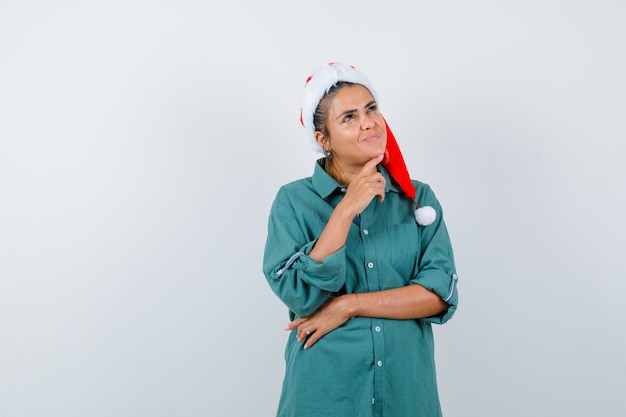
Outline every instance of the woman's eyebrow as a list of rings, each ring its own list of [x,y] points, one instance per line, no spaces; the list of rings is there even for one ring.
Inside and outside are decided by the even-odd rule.
[[[343,112],[339,114],[336,118],[337,119],[339,119],[346,115],[354,113],[359,109],[355,108],[354,109],[350,109]],[[376,104],[375,100],[372,100],[362,107],[365,109],[369,107],[374,104]]]

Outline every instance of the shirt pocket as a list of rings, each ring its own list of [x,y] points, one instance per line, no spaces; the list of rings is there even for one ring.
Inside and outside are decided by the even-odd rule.
[[[394,272],[393,276],[397,283],[389,283],[394,286],[405,286],[415,276],[420,250],[420,240],[419,229],[415,223],[406,223],[387,226],[387,236],[389,244],[389,251],[390,267]]]

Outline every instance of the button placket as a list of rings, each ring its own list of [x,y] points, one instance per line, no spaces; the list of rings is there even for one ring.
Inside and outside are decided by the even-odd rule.
[[[376,245],[379,243],[377,238],[382,238],[371,228],[376,226],[376,219],[370,217],[376,213],[376,205],[373,204],[361,213],[361,221],[359,225],[361,238],[361,243],[363,246],[364,262],[367,291],[378,291],[381,289],[380,280],[377,262],[377,256]],[[385,375],[385,371],[383,367],[383,363],[385,359],[385,352],[384,343],[385,339],[381,321],[376,319],[371,319],[370,330],[372,335],[374,363],[373,361],[374,382],[372,400],[372,404],[379,404],[384,397]]]

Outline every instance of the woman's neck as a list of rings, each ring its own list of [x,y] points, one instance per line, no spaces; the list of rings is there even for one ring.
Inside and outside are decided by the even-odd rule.
[[[324,164],[324,168],[326,172],[336,180],[340,185],[345,186],[349,186],[352,181],[361,171],[363,167],[356,166],[352,167],[352,166],[347,167],[343,166],[335,161],[326,159]]]

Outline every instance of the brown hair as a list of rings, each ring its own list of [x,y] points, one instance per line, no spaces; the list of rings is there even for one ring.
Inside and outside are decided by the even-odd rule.
[[[313,115],[313,120],[315,131],[319,131],[323,133],[326,138],[329,138],[329,132],[327,123],[330,103],[342,88],[350,87],[357,84],[344,81],[340,81],[331,87],[327,93],[321,99]],[[322,166],[326,172],[338,180],[341,174],[337,171],[338,167],[334,166],[331,154],[327,154],[325,148],[323,148],[326,158],[323,159]]]
[[[313,120],[315,131],[321,131],[327,138],[329,135],[327,121],[329,109],[330,102],[336,95],[340,89],[351,86],[356,85],[350,82],[340,81],[331,87],[327,93],[323,96],[318,105],[314,113]]]

